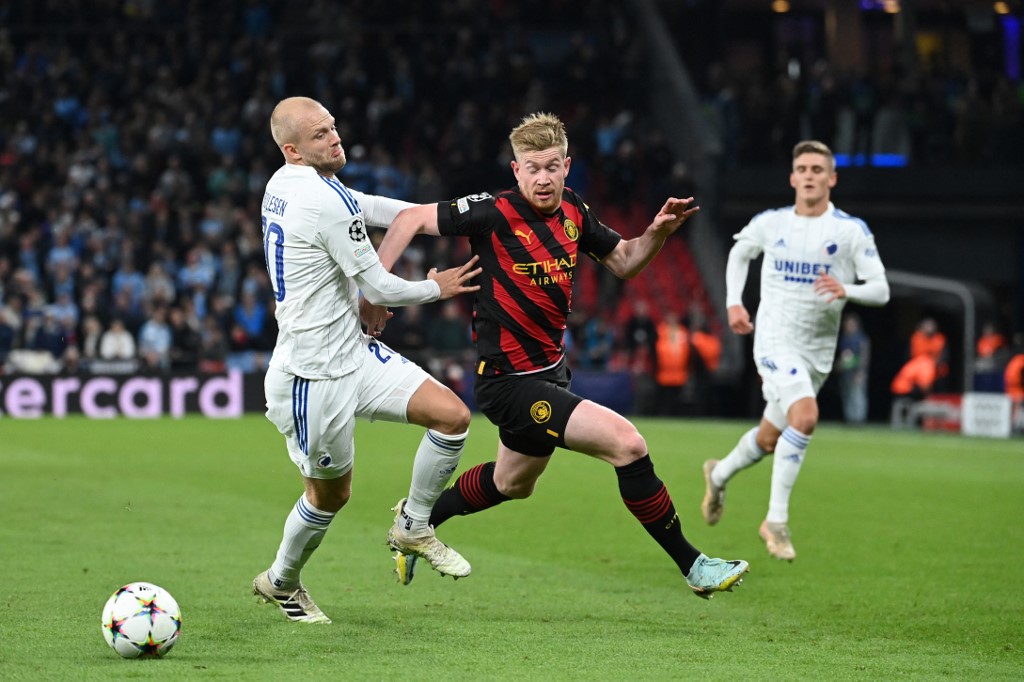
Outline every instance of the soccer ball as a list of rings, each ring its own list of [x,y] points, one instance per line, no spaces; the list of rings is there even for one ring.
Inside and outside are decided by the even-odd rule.
[[[119,588],[107,601],[102,614],[102,629],[105,640],[112,649],[123,658],[161,657],[167,654],[177,641],[181,626],[181,614],[176,600],[163,588],[147,582],[134,582]]]

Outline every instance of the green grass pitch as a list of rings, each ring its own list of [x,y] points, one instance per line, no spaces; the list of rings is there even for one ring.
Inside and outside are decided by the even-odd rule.
[[[0,679],[9,680],[214,679],[632,680],[637,679],[1024,679],[1024,449],[1023,443],[820,425],[793,497],[791,525],[799,557],[792,565],[769,560],[756,532],[767,505],[770,461],[742,473],[730,484],[723,522],[711,529],[700,520],[701,462],[729,451],[748,424],[736,422],[640,420],[659,474],[668,485],[689,539],[710,555],[749,559],[752,568],[741,588],[708,601],[694,598],[673,565],[620,503],[613,471],[604,463],[559,450],[531,500],[512,502],[478,516],[450,520],[438,534],[473,562],[473,576],[455,583],[423,568],[409,588],[396,584],[384,538],[394,502],[406,493],[419,428],[360,422],[353,496],[304,573],[305,582],[334,625],[306,626],[287,623],[273,606],[258,604],[250,594],[251,578],[271,562],[285,516],[302,488],[274,427],[256,415],[235,421],[181,420],[0,420]],[[100,633],[100,610],[116,587],[140,579],[166,587],[183,606],[183,632],[175,649],[163,660],[124,661],[107,648]],[[477,416],[459,471],[493,457],[494,428]]]

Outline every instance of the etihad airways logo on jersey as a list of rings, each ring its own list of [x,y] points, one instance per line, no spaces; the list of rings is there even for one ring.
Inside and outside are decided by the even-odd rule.
[[[576,264],[576,253],[565,257],[526,263],[515,263],[512,270],[517,274],[529,277],[533,285],[543,285],[557,283],[568,280],[572,278],[572,270]]]
[[[774,262],[775,271],[784,274],[784,281],[800,283],[813,283],[815,278],[820,275],[829,274],[832,264],[816,263],[783,259],[775,259]]]

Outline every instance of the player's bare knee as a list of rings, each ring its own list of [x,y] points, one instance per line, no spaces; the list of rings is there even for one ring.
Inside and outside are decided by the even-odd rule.
[[[755,441],[759,448],[767,453],[773,453],[776,447],[779,436],[779,433],[766,434],[762,431],[759,431],[755,437]]]
[[[349,489],[342,490],[322,491],[316,495],[314,500],[310,500],[310,503],[318,510],[329,513],[335,513],[344,507],[350,499],[351,493]]]
[[[512,499],[526,499],[532,495],[536,486],[536,479],[523,479],[501,478],[496,474],[494,478],[495,485],[500,493]]]
[[[812,410],[804,410],[801,414],[793,416],[790,420],[790,427],[809,437],[813,433],[818,421],[818,411],[816,408]]]
[[[645,440],[641,434],[634,428],[624,439],[624,450],[627,456],[633,461],[640,459],[648,454],[648,447]]]
[[[529,483],[515,483],[505,486],[498,485],[498,490],[504,495],[512,499],[525,499],[531,496],[535,489],[535,482]]]
[[[614,455],[609,461],[615,466],[624,466],[643,458],[648,454],[648,450],[646,442],[642,435],[630,424],[629,428],[622,431],[618,436],[616,445],[614,449]]]
[[[451,399],[440,409],[431,428],[445,435],[458,435],[466,433],[469,429],[472,416],[467,406],[459,399],[453,395]]]

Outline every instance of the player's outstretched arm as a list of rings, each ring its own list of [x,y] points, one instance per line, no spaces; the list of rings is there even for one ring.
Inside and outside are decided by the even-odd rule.
[[[661,249],[666,239],[682,226],[691,216],[699,210],[699,206],[694,205],[694,198],[685,199],[669,198],[641,236],[620,242],[612,252],[601,263],[613,273],[623,279],[631,279],[640,273],[653,259]]]
[[[377,251],[384,270],[389,272],[416,234],[439,235],[437,224],[437,203],[412,206],[401,211],[391,223]],[[367,326],[368,333],[378,337],[392,315],[387,309],[386,304],[365,296],[360,302],[360,317]],[[478,288],[466,288],[446,296],[441,281],[435,282],[442,291],[438,300],[469,291],[474,291]],[[449,287],[456,281],[459,287],[474,275],[465,277],[460,281],[458,276],[442,278]]]
[[[433,236],[439,236],[437,217],[438,205],[434,203],[414,206],[401,211],[392,222],[388,228],[385,236],[377,250],[381,262],[385,268],[390,271],[401,255],[408,246],[414,236],[418,234],[427,234]]]

